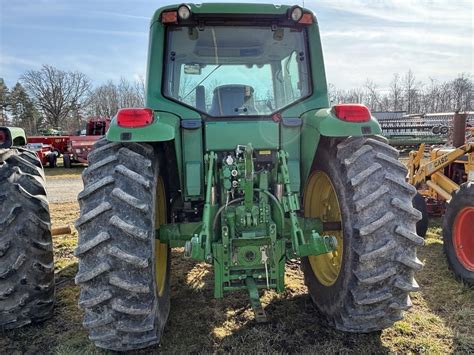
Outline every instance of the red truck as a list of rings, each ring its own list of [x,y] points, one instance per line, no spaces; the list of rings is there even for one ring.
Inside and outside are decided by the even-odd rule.
[[[28,140],[27,148],[30,150],[35,152],[39,158],[43,166],[47,165],[52,168],[56,167],[57,158],[58,156],[55,149],[52,145],[46,144],[39,142],[35,142],[33,143]]]

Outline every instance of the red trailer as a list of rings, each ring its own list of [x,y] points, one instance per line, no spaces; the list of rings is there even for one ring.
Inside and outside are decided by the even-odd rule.
[[[52,150],[56,152],[57,158],[62,154],[66,153],[68,150],[69,136],[28,136],[28,143],[40,143],[52,146]]]
[[[103,136],[70,136],[69,147],[68,153],[64,154],[63,159],[65,168],[70,168],[73,163],[87,164],[87,157],[93,146],[95,142]]]
[[[101,138],[106,132],[109,126],[110,118],[97,117],[93,117],[88,119],[86,126],[86,130],[85,135],[77,136],[69,136],[68,149],[67,153],[63,156],[65,168],[70,168],[73,163],[87,164],[87,157],[95,142]]]

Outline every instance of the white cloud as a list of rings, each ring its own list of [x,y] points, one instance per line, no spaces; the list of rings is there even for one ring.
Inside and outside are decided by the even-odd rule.
[[[472,18],[473,4],[472,0],[458,0],[454,1],[446,0],[380,0],[376,1],[372,0],[311,0],[307,2],[307,7],[311,7],[317,11],[318,7],[324,7],[386,21],[414,24],[422,23],[427,24],[442,23],[445,28],[447,25],[459,27],[472,26]]]

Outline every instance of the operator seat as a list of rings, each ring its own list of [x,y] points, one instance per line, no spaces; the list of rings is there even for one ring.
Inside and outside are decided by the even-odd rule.
[[[257,114],[257,110],[255,108],[253,94],[254,90],[251,86],[238,84],[232,84],[228,85],[224,85],[216,87],[213,92],[212,104],[209,113],[212,116],[228,116],[245,114],[243,115],[253,115]]]

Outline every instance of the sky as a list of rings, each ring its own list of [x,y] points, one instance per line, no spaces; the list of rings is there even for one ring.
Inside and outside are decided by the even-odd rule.
[[[411,69],[419,80],[427,82],[432,78],[442,81],[452,79],[460,73],[473,74],[473,55],[474,49],[473,30],[474,0],[304,0],[295,0],[292,4],[303,5],[315,12],[320,28],[328,82],[342,89],[361,87],[368,77],[381,88],[387,87],[395,72],[402,74]],[[0,0],[0,75],[9,87],[13,86],[25,71],[40,68],[42,64],[48,64],[64,70],[80,71],[89,76],[95,85],[124,77],[130,80],[145,75],[149,22],[155,10],[163,5],[179,2],[173,1],[115,0]],[[259,2],[288,3],[276,1],[255,1]]]

